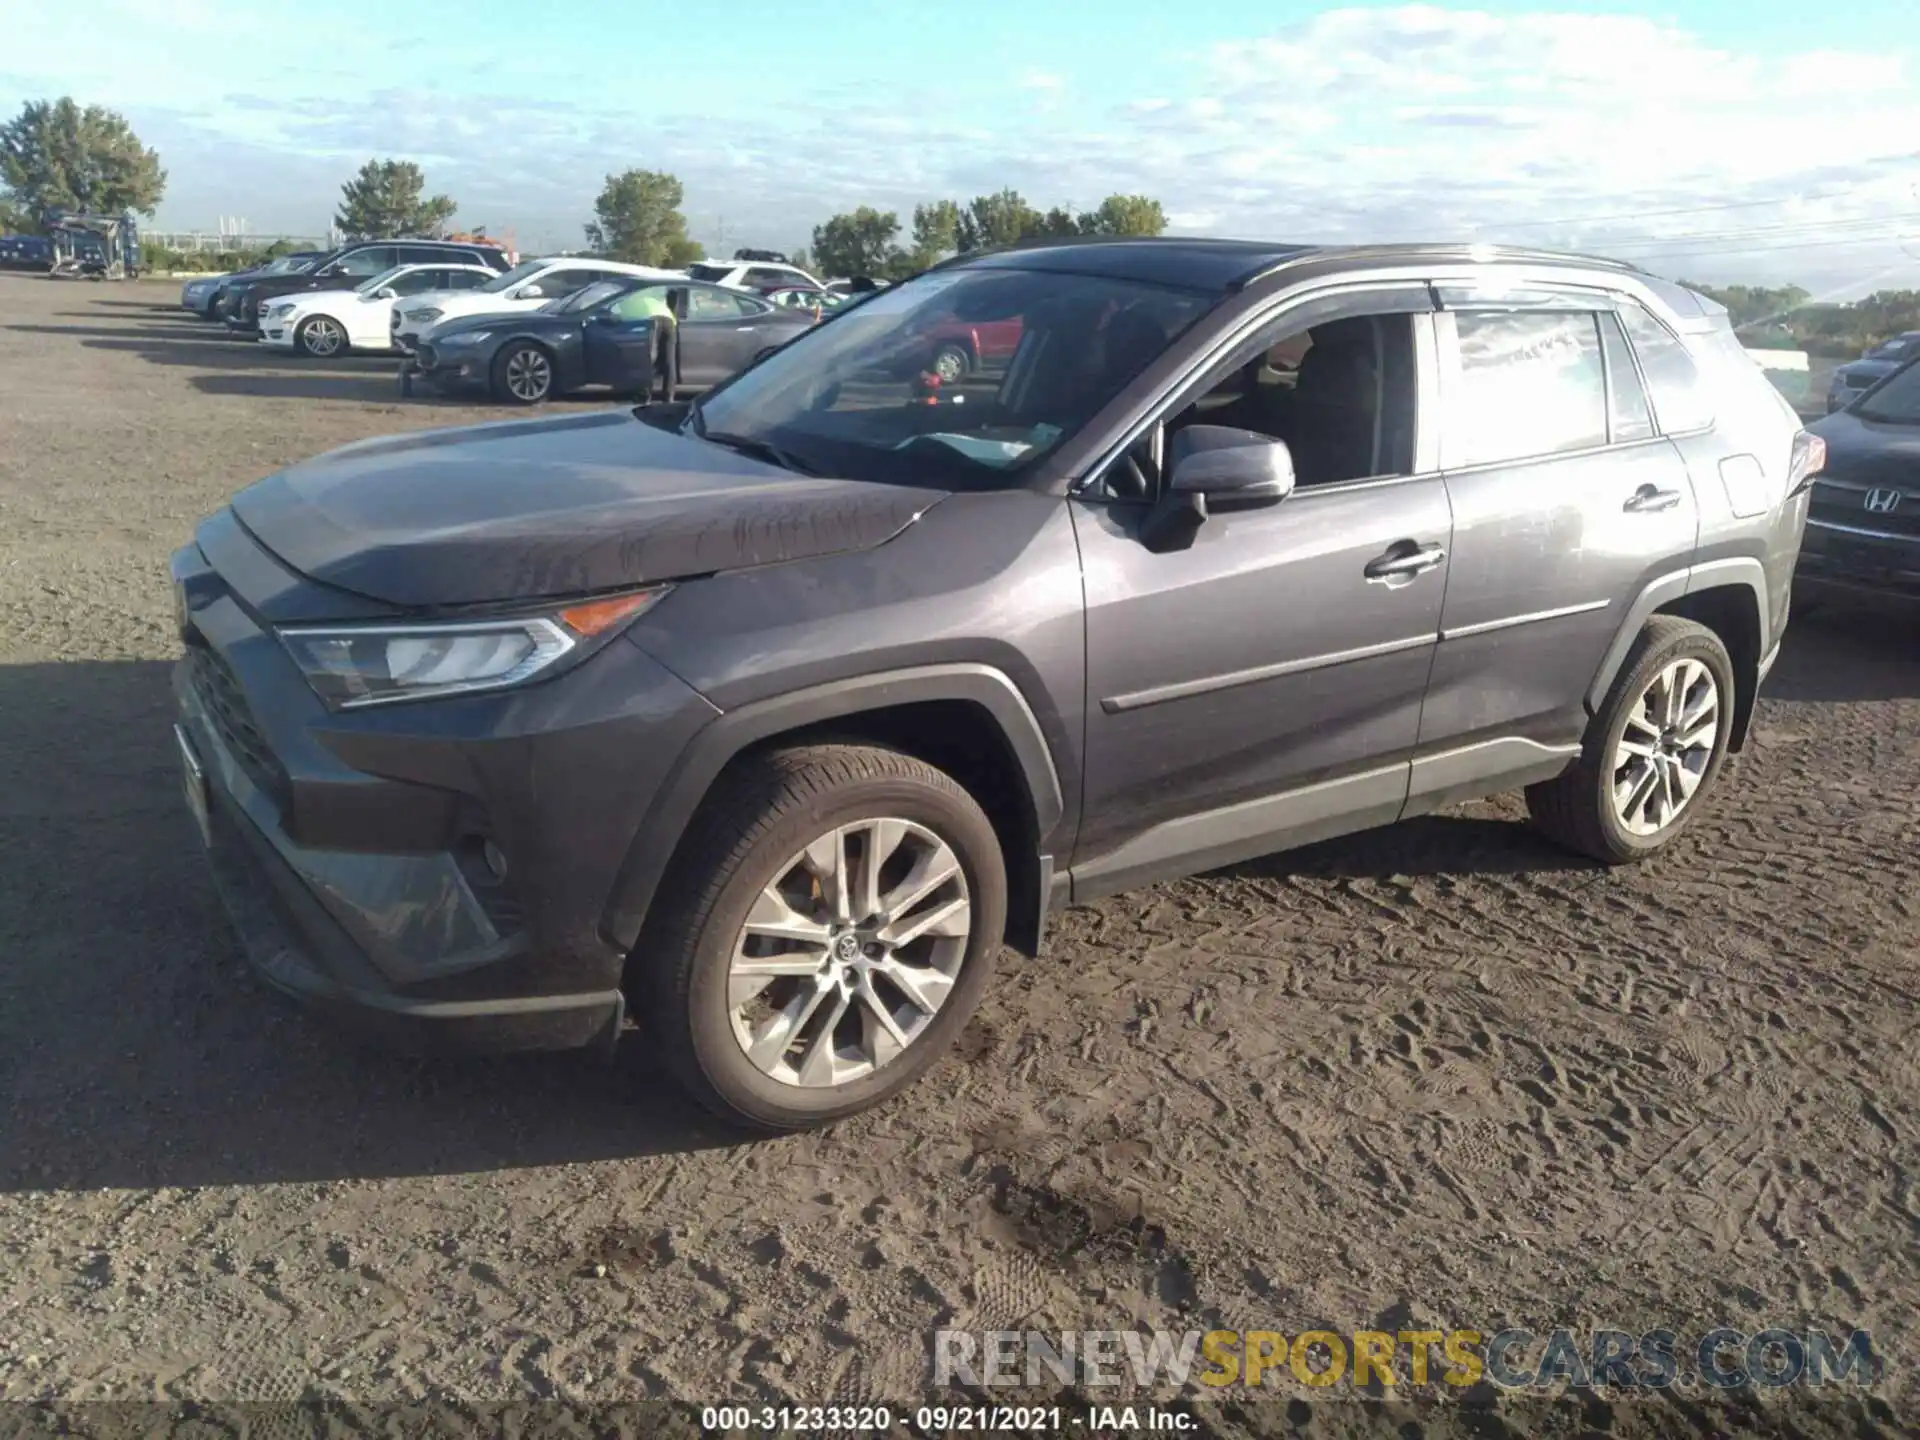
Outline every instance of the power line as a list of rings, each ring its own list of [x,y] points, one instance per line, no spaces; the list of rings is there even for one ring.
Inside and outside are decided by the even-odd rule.
[[[1696,241],[1742,240],[1754,237],[1776,237],[1787,238],[1803,235],[1816,235],[1920,220],[1920,210],[1872,216],[1860,216],[1824,221],[1748,227],[1736,230],[1673,233],[1662,235],[1652,234],[1614,238],[1601,235],[1594,238],[1605,243],[1617,245],[1658,245]]]
[[[1675,209],[1627,212],[1605,215],[1516,222],[1499,228],[1545,228],[1556,227],[1575,228],[1614,221],[1648,219],[1713,213],[1783,204],[1795,201],[1829,200],[1842,197],[1862,187],[1856,185],[1831,194],[1816,195],[1794,194],[1770,198]],[[1479,229],[1494,228],[1480,225]]]
[[[1716,245],[1696,246],[1676,245],[1668,249],[1619,257],[1638,260],[1691,255],[1712,256],[1722,259],[1738,259],[1744,256],[1839,246],[1858,248],[1875,245],[1903,246],[1914,237],[1911,233],[1885,234],[1756,246],[1738,246]],[[1916,266],[1920,268],[1920,256],[1916,256]],[[1600,247],[1600,253],[1606,253],[1605,247]]]

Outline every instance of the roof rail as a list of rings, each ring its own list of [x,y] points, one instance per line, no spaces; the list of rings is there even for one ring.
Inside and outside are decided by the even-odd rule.
[[[1349,259],[1389,261],[1480,259],[1496,263],[1569,263],[1627,274],[1649,275],[1643,268],[1626,261],[1578,253],[1535,248],[1489,245],[1476,242],[1406,242],[1368,245],[1327,245],[1302,249],[1300,253],[1279,260],[1238,281],[1235,288],[1244,288],[1293,266],[1334,255]]]

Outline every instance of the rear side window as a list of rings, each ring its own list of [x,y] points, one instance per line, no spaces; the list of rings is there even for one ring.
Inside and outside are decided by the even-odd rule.
[[[1651,438],[1655,429],[1648,400],[1618,317],[1610,312],[1598,315],[1606,366],[1610,438],[1616,444]]]
[[[1453,465],[1489,464],[1606,445],[1609,435],[1607,394],[1599,331],[1594,314],[1577,312],[1466,312],[1455,314],[1461,370],[1460,392],[1447,398],[1446,415]]]
[[[1620,313],[1648,387],[1655,416],[1662,431],[1671,435],[1704,428],[1713,423],[1713,411],[1708,391],[1693,360],[1677,337],[1639,305],[1627,304]]]

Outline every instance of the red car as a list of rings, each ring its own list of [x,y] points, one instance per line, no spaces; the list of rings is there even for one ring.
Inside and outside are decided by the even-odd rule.
[[[1023,319],[1017,316],[999,320],[971,321],[949,318],[937,321],[920,333],[925,344],[923,368],[946,384],[958,381],[985,365],[1009,360],[1020,343],[1023,333]]]

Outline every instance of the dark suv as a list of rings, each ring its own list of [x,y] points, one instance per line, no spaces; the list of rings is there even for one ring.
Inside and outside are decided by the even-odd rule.
[[[633,1023],[694,1095],[723,1114],[773,1129],[854,1112],[909,1085],[967,1022],[1003,944],[1032,955],[1051,909],[1519,786],[1546,834],[1605,863],[1643,858],[1686,828],[1747,731],[1757,689],[1776,656],[1820,442],[1804,433],[1711,301],[1622,265],[1484,248],[1309,249],[1199,239],[1016,248],[936,268],[814,328],[697,402],[402,435],[299,464],[243,490],[171,560],[186,654],[177,671],[178,741],[191,806],[245,946],[273,985],[416,1042],[498,1049],[604,1045]],[[1020,344],[945,385],[902,374],[933,326],[1019,322]]]
[[[251,334],[258,330],[262,303],[280,296],[306,290],[348,289],[399,264],[427,263],[476,264],[504,273],[511,265],[505,251],[495,246],[459,242],[415,239],[407,240],[358,242],[342,246],[299,272],[252,277],[226,286],[221,313],[229,327]]]
[[[1813,487],[1806,539],[1796,576],[1803,594],[1902,605],[1920,614],[1920,353],[1839,411],[1819,419],[1810,427],[1827,445],[1827,464]]]

